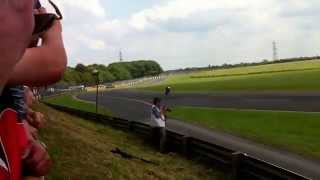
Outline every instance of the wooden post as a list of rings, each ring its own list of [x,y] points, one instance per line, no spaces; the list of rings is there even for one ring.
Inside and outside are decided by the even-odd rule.
[[[130,121],[128,122],[129,128],[130,131],[134,131],[134,124],[133,126],[134,122],[132,121]]]
[[[159,128],[159,136],[160,134],[159,141],[160,141],[159,144],[159,148],[161,153],[165,153],[167,149],[168,144],[167,143],[167,129],[165,128]]]
[[[154,146],[158,147],[159,141],[160,143],[159,134],[159,128],[153,127],[151,127],[151,133],[150,138],[151,136],[151,142]]]
[[[96,92],[96,112],[98,115],[98,103],[99,89],[99,83],[97,79]]]
[[[241,162],[243,158],[243,154],[240,152],[236,152],[232,154],[232,180],[239,180],[240,178],[240,174]]]
[[[183,148],[182,146],[182,152],[184,156],[188,157],[189,153],[187,152],[189,152],[188,148],[190,147],[188,147],[189,141],[189,137],[188,136],[184,136],[182,140],[182,144]]]

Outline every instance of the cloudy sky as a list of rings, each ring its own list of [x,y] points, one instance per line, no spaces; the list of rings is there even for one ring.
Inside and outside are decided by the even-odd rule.
[[[218,65],[225,63],[233,63],[259,61],[263,59],[272,59],[272,41],[276,41],[279,51],[279,58],[302,56],[312,56],[320,54],[320,22],[320,0],[314,0],[190,0],[66,0],[56,0],[64,13],[65,19],[63,23],[64,27],[64,37],[69,56],[69,65],[73,66],[78,63],[89,64],[93,63],[108,64],[119,59],[119,50],[122,49],[125,60],[149,59],[157,60],[166,70],[171,69],[187,67],[206,66],[210,64]]]

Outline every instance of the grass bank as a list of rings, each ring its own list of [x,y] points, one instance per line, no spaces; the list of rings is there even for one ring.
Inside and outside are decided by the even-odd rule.
[[[43,105],[37,105],[36,110],[44,112],[48,120],[47,127],[41,131],[41,138],[47,145],[51,156],[54,162],[53,168],[50,174],[46,179],[50,180],[63,179],[90,179],[94,180],[105,179],[126,179],[130,180],[143,179],[160,179],[167,180],[184,179],[188,180],[205,179],[227,179],[224,175],[216,171],[207,168],[195,162],[187,160],[175,154],[164,155],[156,151],[152,148],[144,144],[143,140],[132,135],[101,125],[89,122],[52,109]],[[110,152],[113,148],[118,148],[125,152],[156,163],[158,165],[146,163],[138,160],[133,160],[125,159],[120,156]]]
[[[180,75],[172,75],[160,85],[145,87],[139,89],[153,91],[163,91],[166,86],[171,86],[174,92],[201,92],[224,91],[289,91],[293,92],[310,91],[319,91],[320,89],[320,66],[320,60],[315,60],[313,61],[307,61],[287,63],[247,67],[226,69],[220,70],[207,71],[196,73]]]
[[[75,99],[74,97],[75,95],[70,94],[66,94],[64,95],[46,98],[44,101],[48,103],[54,104],[77,109],[89,112],[96,112],[96,108],[94,103],[84,101]],[[112,115],[112,112],[106,108],[100,106],[99,108],[98,106],[98,112],[102,114],[108,115]]]
[[[177,119],[191,123],[214,129],[216,129],[240,136],[262,143],[278,147],[304,155],[315,157],[320,159],[320,143],[319,139],[320,135],[320,113],[288,112],[264,111],[221,109],[206,108],[184,107],[175,107],[170,115],[171,118]]]
[[[306,70],[316,69],[320,69],[320,60],[309,60],[307,61],[290,62],[284,63],[270,64],[242,67],[238,67],[226,69],[210,70],[204,71],[197,73],[195,73],[191,76],[196,78],[198,77],[201,78],[207,77],[222,76],[242,75],[253,74],[269,73],[276,72],[297,71]]]

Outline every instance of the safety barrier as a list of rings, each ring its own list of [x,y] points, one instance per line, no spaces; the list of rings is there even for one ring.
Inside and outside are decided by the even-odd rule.
[[[186,156],[186,157],[196,159],[210,166],[214,166],[222,169],[232,175],[232,179],[255,179],[259,180],[272,179],[307,180],[311,179],[299,174],[260,159],[255,158],[243,153],[234,151],[193,137],[189,137],[167,129],[166,150],[180,153]],[[154,132],[158,130],[146,124],[126,120],[122,119],[94,113],[81,111],[76,109],[45,103],[47,105],[55,109],[95,122],[132,132],[146,139],[152,140],[152,142],[159,142],[159,137],[153,136],[158,132]]]

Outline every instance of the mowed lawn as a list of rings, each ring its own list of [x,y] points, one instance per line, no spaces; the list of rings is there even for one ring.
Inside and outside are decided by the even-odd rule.
[[[75,95],[70,94],[66,94],[64,95],[46,98],[44,101],[51,104],[63,106],[71,108],[73,108],[89,112],[96,112],[96,108],[94,103],[82,101],[83,100],[78,100],[73,97]],[[100,106],[99,108],[98,106],[98,112],[102,114],[108,115],[112,115],[111,111],[105,108]]]
[[[227,179],[227,177],[221,173],[203,166],[196,162],[190,161],[176,154],[169,154],[165,155],[158,152],[154,149],[146,144],[142,139],[131,134],[116,130],[109,127],[89,122],[89,121],[60,112],[43,105],[37,105],[35,109],[42,112],[46,115],[47,125],[41,132],[40,136],[42,141],[46,143],[50,154],[54,163],[54,165],[50,173],[45,179],[50,180],[65,179],[88,180],[122,179],[133,180],[141,179],[150,180],[157,180],[161,179],[165,180],[186,179],[190,180],[203,179]],[[110,151],[116,148],[118,148],[127,153],[146,160],[154,162],[154,164],[147,163],[140,160],[130,159],[126,159]]]
[[[227,69],[208,72],[209,71],[182,75],[173,75],[168,77],[168,79],[159,85],[141,88],[142,90],[163,91],[166,86],[171,86],[174,92],[199,92],[228,91],[283,91],[287,92],[316,91],[320,91],[320,64],[318,59],[313,61],[308,61],[288,63],[267,65]]]
[[[319,158],[320,160],[320,113],[288,112],[264,111],[245,110],[225,109],[202,108],[190,107],[175,107],[169,117],[172,118],[214,129],[219,130],[250,139],[255,141],[291,151],[304,155]]]

